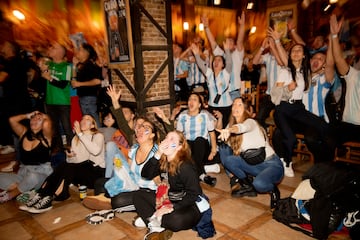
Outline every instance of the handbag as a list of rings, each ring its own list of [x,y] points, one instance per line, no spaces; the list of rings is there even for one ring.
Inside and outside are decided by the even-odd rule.
[[[240,157],[244,159],[248,164],[252,165],[256,165],[265,161],[266,157],[265,145],[263,147],[248,149],[245,151],[240,153]],[[267,141],[266,135],[263,128],[258,125],[264,136],[265,142]]]
[[[257,148],[249,149],[245,151],[240,153],[240,155],[247,163],[251,165],[255,165],[261,163],[265,160],[266,156],[265,147],[259,147],[261,148]]]

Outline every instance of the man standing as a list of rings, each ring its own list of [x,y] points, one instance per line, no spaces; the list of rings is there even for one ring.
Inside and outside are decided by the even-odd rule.
[[[66,53],[66,48],[60,44],[55,42],[49,47],[48,54],[51,59],[52,60],[41,65],[40,67],[42,71],[42,77],[47,80],[46,93],[45,104],[46,102],[46,111],[49,115],[53,121],[55,128],[55,136],[56,140],[60,140],[61,135],[66,135],[66,143],[69,144],[72,138],[72,133],[70,121],[70,83],[72,71],[71,66],[65,59]]]

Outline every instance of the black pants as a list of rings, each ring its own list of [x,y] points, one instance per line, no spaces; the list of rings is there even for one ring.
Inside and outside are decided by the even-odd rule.
[[[292,104],[287,102],[282,101],[280,104],[275,107],[274,120],[281,133],[283,148],[283,155],[284,159],[287,163],[291,162],[293,150],[296,143],[296,133],[303,133],[305,137],[305,140],[309,149],[314,155],[315,161],[322,161],[321,158],[323,157],[321,153],[326,152],[329,150],[325,140],[329,125],[321,118],[311,113],[305,109],[304,105],[300,102]],[[274,149],[279,149],[279,146],[274,146]],[[279,144],[275,139],[274,145]],[[320,153],[316,151],[322,151]]]
[[[200,221],[201,215],[195,203],[189,207],[179,208],[181,209],[176,209],[172,212],[168,214],[163,215],[161,225],[164,228],[170,230],[174,232],[190,229],[197,225],[198,222]],[[156,198],[155,191],[145,190],[141,189],[134,193],[134,203],[136,210],[138,214],[143,220],[146,224],[150,223],[148,219],[152,216],[156,209]]]
[[[69,186],[72,182],[74,184],[85,185],[89,188],[93,189],[96,179],[103,177],[105,174],[105,169],[98,166],[94,166],[90,160],[80,163],[69,163],[65,162],[61,164],[56,168],[52,174],[47,177],[42,186],[38,191],[40,195],[45,196],[53,196],[64,181],[63,189],[60,189],[62,192],[56,195],[61,196],[57,199],[66,199],[69,195]]]
[[[270,95],[265,95],[261,100],[259,104],[259,110],[257,114],[256,115],[256,119],[265,130],[267,127],[266,123],[265,122],[266,118],[269,117],[270,112],[275,108],[275,105],[272,103]]]
[[[66,136],[67,144],[70,145],[73,136],[70,118],[70,105],[46,105],[46,111],[47,113],[50,117],[54,124],[54,126],[55,134],[54,134],[58,141],[61,140],[61,134],[65,134]]]
[[[207,161],[208,163],[208,157],[210,153],[210,146],[208,140],[205,139],[201,137],[197,137],[194,141],[187,140],[188,144],[190,145],[192,158],[196,165],[198,174],[199,176],[205,173],[204,166]]]

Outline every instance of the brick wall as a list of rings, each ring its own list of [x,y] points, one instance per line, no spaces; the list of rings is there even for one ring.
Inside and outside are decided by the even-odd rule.
[[[142,13],[140,19],[132,19],[132,21],[140,21],[141,35],[142,41],[141,46],[151,45],[167,45],[167,40],[148,19],[147,16]],[[168,66],[164,69],[145,95],[145,102],[168,99],[170,99],[168,73]],[[151,78],[159,67],[168,56],[168,51],[144,51],[142,55],[143,56],[144,72],[145,79],[143,79],[144,83],[144,87],[146,87]],[[161,0],[140,0],[142,5],[158,23],[166,32],[166,14],[165,1]],[[134,97],[115,73],[116,72],[112,71],[112,77],[113,83],[117,85],[122,91],[122,95],[121,100],[128,101],[136,103],[136,99]],[[119,66],[118,68],[126,77],[130,82],[135,89],[134,71],[138,70],[136,64],[133,69],[128,66]],[[147,116],[153,120],[152,108],[146,108]],[[169,115],[170,109],[170,105],[161,106],[167,115]]]

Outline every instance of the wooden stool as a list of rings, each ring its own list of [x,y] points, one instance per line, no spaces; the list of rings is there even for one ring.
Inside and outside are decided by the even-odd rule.
[[[302,156],[308,156],[310,161],[311,162],[313,163],[314,162],[314,158],[313,155],[308,149],[305,143],[304,142],[304,135],[302,134],[296,134],[297,143],[296,148],[295,150],[294,148],[294,152],[297,153],[297,160],[300,161]]]
[[[335,157],[334,161],[340,161],[349,163],[360,164],[360,142],[346,142],[341,146],[345,147],[346,153],[345,151],[345,155],[341,156],[339,156],[339,150],[340,149],[336,148],[335,153]]]

